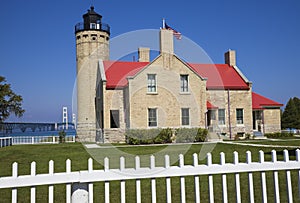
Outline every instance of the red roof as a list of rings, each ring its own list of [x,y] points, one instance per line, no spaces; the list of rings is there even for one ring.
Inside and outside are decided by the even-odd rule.
[[[265,107],[279,107],[284,105],[282,104],[281,104],[272,100],[262,96],[254,92],[252,92],[252,109],[263,109]]]
[[[190,63],[192,64],[188,64],[194,71],[202,77],[208,78],[207,83],[207,89],[249,89],[248,85],[234,68],[226,64],[194,64]],[[126,86],[128,82],[127,79],[128,76],[133,76],[137,73],[144,67],[150,63],[148,62],[136,62],[114,61],[104,61],[104,67],[106,75],[107,81],[107,88],[112,89],[110,88],[115,88],[122,87]]]
[[[112,89],[120,87],[124,87],[128,85],[127,77],[129,76],[133,76],[137,73],[144,67],[150,63],[148,62],[134,62],[114,61],[104,61],[104,67],[107,81],[106,86],[108,89]]]
[[[201,76],[208,79],[207,82],[207,89],[249,89],[248,85],[235,69],[227,64],[194,64],[190,63],[187,65],[189,65]]]
[[[217,109],[219,108],[215,106],[208,101],[207,102],[207,109]]]

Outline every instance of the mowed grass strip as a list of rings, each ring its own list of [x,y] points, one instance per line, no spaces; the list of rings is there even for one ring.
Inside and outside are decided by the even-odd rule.
[[[216,144],[170,145],[146,146],[133,146],[127,147],[123,145],[104,148],[87,149],[80,143],[70,144],[38,145],[25,145],[13,146],[0,149],[0,177],[11,176],[12,172],[12,162],[18,162],[18,175],[26,175],[30,174],[30,165],[33,160],[37,163],[37,174],[48,173],[48,161],[54,160],[55,173],[66,171],[65,163],[68,158],[72,161],[72,171],[87,170],[88,160],[90,157],[94,159],[94,169],[103,169],[103,161],[104,157],[108,157],[110,161],[110,168],[119,168],[119,160],[120,156],[124,156],[126,161],[126,167],[134,167],[134,159],[136,155],[140,156],[141,162],[141,167],[149,167],[150,163],[150,156],[155,154],[156,166],[164,166],[164,156],[168,153],[172,165],[178,165],[178,154],[184,154],[185,160],[185,164],[189,165],[193,163],[193,159],[192,155],[196,152],[199,156],[199,163],[206,164],[206,153],[211,152],[214,163],[220,163],[220,153],[225,152],[226,162],[233,163],[233,151],[239,152],[239,162],[246,162],[246,151],[251,151],[252,155],[252,160],[255,162],[259,161],[259,150],[265,151],[265,161],[270,161],[272,148],[250,147],[220,143]],[[166,202],[166,182],[164,178],[156,179],[157,195],[157,202]],[[186,177],[185,180],[187,202],[195,202],[194,177]],[[151,179],[141,180],[142,194],[142,202],[151,202]],[[208,176],[200,176],[200,190],[201,202],[209,202],[208,189]],[[214,175],[214,194],[215,202],[222,202],[222,187],[221,175]],[[111,202],[120,202],[120,181],[115,181],[110,183],[110,194]],[[171,179],[172,189],[172,202],[180,202],[180,181],[178,176]],[[242,201],[249,202],[248,187],[248,174],[240,174]],[[135,180],[126,181],[126,202],[136,202],[135,191]],[[235,185],[234,174],[227,175],[228,196],[229,202],[235,202]],[[100,182],[94,184],[94,202],[104,202],[104,183]],[[253,173],[255,194],[255,198],[256,202],[261,202],[261,186],[260,173]],[[268,200],[274,202],[274,184],[272,172],[267,172]],[[55,202],[65,202],[65,185],[54,185],[55,197]],[[48,202],[48,186],[37,186],[37,202]],[[287,202],[286,189],[285,172],[279,172],[281,201]],[[30,202],[30,188],[20,188],[18,191],[18,199],[22,202]],[[298,181],[297,171],[292,171],[292,180],[294,201],[299,201],[297,189],[298,187]],[[1,202],[11,202],[11,189],[0,189]],[[283,160],[283,152],[284,148],[277,148],[278,160]],[[294,150],[290,150],[290,159],[295,161],[295,155]]]

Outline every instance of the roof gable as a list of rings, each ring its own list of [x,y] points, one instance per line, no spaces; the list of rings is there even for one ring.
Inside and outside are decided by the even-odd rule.
[[[280,107],[284,105],[282,104],[281,104],[265,97],[254,92],[252,92],[252,109],[264,109],[266,107]]]
[[[197,73],[203,77],[204,77],[208,78],[207,83],[207,89],[249,89],[249,85],[247,83],[242,77],[236,70],[234,67],[230,66],[227,64],[201,64],[189,63],[189,64]]]
[[[149,64],[149,62],[135,62],[115,61],[103,61],[104,65],[105,74],[107,79],[106,88],[111,89],[117,88],[119,87],[123,87],[127,86],[128,82],[127,77],[133,76],[137,74],[140,70]]]

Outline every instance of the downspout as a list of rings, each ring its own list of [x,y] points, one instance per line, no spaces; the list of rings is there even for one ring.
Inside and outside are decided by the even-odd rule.
[[[232,137],[231,122],[230,109],[230,93],[228,88],[227,92],[228,96],[228,118],[229,130],[230,139],[231,141]]]
[[[265,134],[265,126],[264,122],[265,124],[264,119],[264,108],[262,111],[262,120],[263,130],[263,134]]]

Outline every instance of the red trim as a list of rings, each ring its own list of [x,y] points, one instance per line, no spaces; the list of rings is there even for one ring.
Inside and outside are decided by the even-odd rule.
[[[207,102],[207,109],[211,110],[212,109],[217,109],[219,108],[215,106],[208,101]]]

